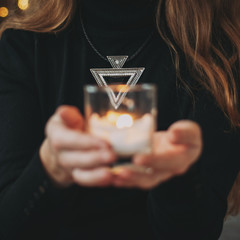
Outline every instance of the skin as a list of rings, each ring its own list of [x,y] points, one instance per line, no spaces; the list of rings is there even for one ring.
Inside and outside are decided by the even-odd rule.
[[[105,187],[110,186],[130,188],[150,189],[175,176],[184,174],[194,162],[196,162],[200,155],[202,150],[202,137],[199,125],[191,121],[184,120],[174,123],[167,131],[155,132],[153,139],[153,150],[151,154],[146,155],[135,155],[133,158],[133,166],[124,166],[112,168],[108,166],[118,160],[109,143],[88,134],[84,129],[84,120],[77,108],[70,106],[61,106],[49,120],[45,128],[46,137],[40,149],[40,157],[43,165],[46,171],[52,180],[57,186],[66,187],[75,184],[86,187]]]

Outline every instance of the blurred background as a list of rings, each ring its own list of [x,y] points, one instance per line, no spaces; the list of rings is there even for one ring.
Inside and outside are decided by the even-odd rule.
[[[222,234],[219,240],[240,240],[240,216],[234,216],[236,217],[231,216],[230,217],[229,216],[225,222]]]
[[[12,11],[15,11],[15,9],[26,10],[28,8],[29,4],[29,0],[0,0],[0,23],[10,14],[12,14]]]

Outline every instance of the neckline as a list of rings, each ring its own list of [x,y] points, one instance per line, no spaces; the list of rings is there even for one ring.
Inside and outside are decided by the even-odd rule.
[[[139,0],[142,1],[146,1],[151,2],[151,9],[152,10],[148,9],[148,13],[146,17],[149,21],[141,21],[137,22],[137,25],[133,25],[130,27],[126,26],[122,28],[120,27],[113,27],[112,23],[105,25],[103,23],[106,19],[99,19],[99,21],[93,21],[95,22],[88,21],[91,17],[95,10],[90,13],[86,11],[84,12],[80,5],[83,1],[79,1],[77,7],[76,15],[75,17],[76,23],[75,27],[79,37],[84,40],[86,46],[90,51],[94,52],[92,48],[85,37],[81,25],[81,18],[83,18],[85,28],[90,39],[94,46],[104,57],[109,56],[131,56],[135,53],[152,33],[154,39],[157,32],[155,23],[156,3],[159,0]],[[134,17],[135,20],[141,18],[144,9],[141,8],[141,11],[136,13]],[[102,60],[101,58],[95,53],[96,59]],[[84,1],[90,1],[94,2],[95,0],[82,0]],[[90,2],[86,2],[89,4],[90,7]],[[103,0],[104,2],[109,0]],[[108,19],[111,16],[107,16]],[[100,23],[101,27],[98,27]],[[145,52],[145,46],[143,50]],[[141,50],[140,54],[141,56],[142,52]],[[118,0],[121,1],[126,1],[124,0]],[[148,41],[151,42],[152,40]]]
[[[111,32],[116,33],[120,33],[127,32],[125,33],[135,32],[135,33],[150,29],[152,29],[155,25],[155,20],[156,6],[157,0],[100,0],[82,0],[79,5],[80,15],[83,20],[86,27],[94,31],[106,33],[111,34]]]

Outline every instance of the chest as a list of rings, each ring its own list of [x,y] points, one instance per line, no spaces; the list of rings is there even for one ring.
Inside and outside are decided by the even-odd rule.
[[[97,84],[90,70],[93,68],[100,68],[113,69],[109,62],[103,60],[90,45],[82,35],[71,33],[63,37],[56,37],[39,39],[35,51],[36,58],[35,71],[36,75],[35,77],[41,103],[46,120],[50,117],[57,107],[64,104],[77,106],[83,113],[83,87],[87,84]],[[170,124],[180,118],[179,109],[180,105],[177,90],[176,70],[174,66],[169,48],[165,44],[158,35],[154,35],[150,42],[142,49],[134,59],[125,63],[122,69],[127,68],[135,68],[142,67],[145,69],[138,82],[139,83],[154,83],[157,87],[158,91],[157,95],[158,101],[158,129],[166,129]],[[129,78],[116,79],[125,83]],[[117,80],[109,77],[108,82],[113,82]]]

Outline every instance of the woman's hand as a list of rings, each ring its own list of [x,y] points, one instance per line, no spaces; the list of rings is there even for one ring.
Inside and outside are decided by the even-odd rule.
[[[145,189],[150,189],[169,179],[174,176],[184,174],[188,169],[200,156],[202,149],[202,139],[200,127],[195,123],[191,121],[184,121],[175,122],[167,131],[159,132],[154,135],[153,146],[153,153],[149,155],[136,155],[133,160],[134,165],[116,167],[113,171],[115,174],[114,185],[118,187],[126,187],[130,188],[135,187]]]
[[[58,108],[55,114],[51,117],[46,126],[45,133],[46,131],[46,138],[40,149],[40,157],[43,165],[52,180],[59,186],[67,186],[77,182],[78,185],[91,187],[92,186],[106,186],[111,185],[113,176],[110,170],[107,166],[115,161],[116,157],[108,143],[102,140],[88,134],[83,131],[84,125],[82,116],[76,107],[63,106]]]
[[[119,187],[135,187],[145,189],[150,189],[172,177],[177,175],[184,174],[187,170],[198,158],[201,153],[202,147],[201,131],[199,126],[195,123],[188,121],[181,121],[174,124],[165,132],[159,132],[154,135],[153,153],[150,155],[136,155],[133,160],[134,166],[138,166],[138,169],[127,166],[121,166],[111,170],[108,166],[115,161],[116,157],[108,143],[84,132],[84,128],[83,117],[75,107],[65,106],[61,106],[50,119],[46,126],[46,138],[40,149],[40,157],[43,165],[52,180],[59,186],[68,186],[74,183],[82,186],[91,187],[103,187],[113,185]]]

